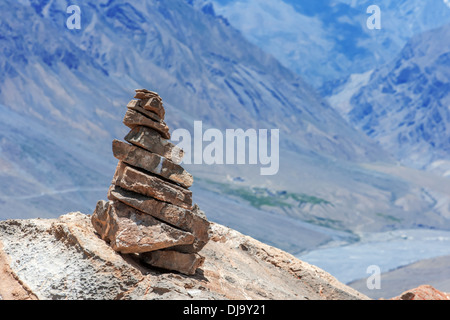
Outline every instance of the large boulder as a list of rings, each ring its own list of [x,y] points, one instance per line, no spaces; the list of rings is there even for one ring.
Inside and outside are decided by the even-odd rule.
[[[188,253],[195,253],[200,251],[206,244],[209,240],[210,223],[203,212],[199,209],[198,205],[194,205],[193,209],[189,210],[164,202],[125,190],[112,184],[108,192],[108,199],[120,201],[142,212],[150,215],[156,218],[180,229],[191,233],[195,238],[194,242],[189,245],[176,246],[176,250]]]

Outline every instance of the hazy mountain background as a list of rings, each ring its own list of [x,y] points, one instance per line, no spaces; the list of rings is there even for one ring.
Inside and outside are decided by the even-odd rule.
[[[428,166],[444,174],[449,170],[449,160],[448,105],[449,48],[450,8],[448,1],[439,0],[429,1],[379,1],[375,4],[381,9],[381,30],[368,29],[366,23],[371,14],[366,9],[374,3],[370,1],[353,1],[331,0],[321,1],[259,0],[213,0],[216,15],[222,15],[251,41],[273,55],[285,65],[319,89],[323,96],[354,126],[362,130],[397,158],[412,166],[423,168]],[[197,5],[207,6],[208,1],[198,1]]]
[[[450,5],[448,1],[379,1],[375,3],[368,1],[290,1],[214,0],[215,15],[220,15],[244,34],[246,38],[271,54],[318,89],[322,97],[354,127],[363,131],[387,151],[400,164],[434,173],[425,179],[418,171],[405,168],[381,167],[377,169],[418,183],[440,208],[446,208],[440,213],[448,219],[449,198],[450,194],[446,186],[435,194],[439,180],[446,185],[450,171],[449,96],[449,53]],[[419,231],[405,230],[396,236],[389,232],[377,234],[375,242],[370,236],[353,245],[315,251],[301,257],[319,265],[347,281],[359,273],[359,277],[364,278],[361,262],[380,265],[384,271],[415,262],[419,251],[425,259],[428,251],[433,256],[446,255],[447,235],[425,236]],[[368,5],[377,4],[381,11],[381,30],[369,30],[366,26]],[[390,280],[388,286],[393,293],[396,284],[402,283],[403,288],[413,284],[407,277],[399,278],[400,272],[382,278]],[[426,282],[427,268],[417,269],[416,276],[422,274]],[[198,0],[196,5],[211,10],[206,1]],[[375,298],[386,292],[382,290],[372,294]],[[448,287],[440,280],[441,288],[448,291]],[[359,282],[358,290],[366,283],[364,279]],[[425,187],[432,182],[433,188]]]
[[[369,50],[375,41],[362,30],[368,15],[353,3],[324,1],[324,6],[294,5],[295,10],[283,10],[288,3],[262,1],[269,9],[261,11],[259,21],[275,11],[270,9],[274,3],[278,3],[279,15],[277,21],[295,23],[302,16],[302,31],[287,25],[285,31],[303,38],[282,37],[277,40],[279,51],[289,53],[287,46],[303,46],[298,55],[304,69],[294,67],[250,37],[225,14],[229,8],[238,8],[243,2],[221,1],[217,8],[208,2],[176,0],[130,2],[124,1],[7,0],[1,3],[0,36],[0,219],[42,217],[55,217],[70,211],[92,212],[98,199],[105,199],[117,160],[112,157],[111,142],[114,138],[122,139],[128,130],[122,123],[126,107],[136,88],[145,88],[159,92],[164,101],[168,125],[172,131],[177,128],[191,129],[194,120],[202,120],[205,128],[280,128],[280,172],[274,176],[260,176],[259,166],[201,165],[184,165],[195,176],[194,199],[212,220],[298,255],[318,253],[324,262],[338,251],[328,253],[314,249],[346,248],[358,250],[377,234],[371,248],[381,258],[376,245],[390,242],[381,236],[394,231],[412,229],[430,231],[436,237],[450,227],[450,180],[442,174],[410,168],[398,162],[397,154],[377,141],[377,135],[367,135],[367,128],[349,118],[360,106],[359,99],[377,99],[349,80],[363,72],[361,83],[377,82],[390,71],[388,51],[400,56],[409,34],[389,32],[387,20],[383,27],[384,37],[395,43],[377,53]],[[445,6],[439,1],[431,8],[400,1],[400,19],[409,23],[423,16],[418,27],[409,26],[410,34],[419,33],[444,21]],[[406,235],[403,263],[442,254],[441,247],[417,253]],[[78,4],[82,10],[81,30],[66,29],[66,7]],[[334,275],[350,281],[364,274],[368,262],[363,257],[353,265],[359,270],[351,277],[348,268],[338,268]],[[361,26],[345,32],[330,33],[331,21],[346,30],[346,24]],[[353,40],[366,47],[363,53],[347,51]],[[344,101],[350,101],[346,108],[333,107],[333,99]],[[271,26],[276,24],[262,23],[259,28],[271,34]],[[233,12],[251,14],[259,11],[239,9]],[[448,69],[429,64],[448,75]],[[341,79],[327,89],[328,81]],[[341,14],[329,20],[334,11]],[[320,93],[314,89],[323,84]]]
[[[287,0],[212,0],[216,14],[224,16],[230,24],[240,30],[249,40],[273,55],[287,67],[305,78],[311,84],[318,87],[355,73],[362,73],[383,65],[391,61],[411,37],[425,31],[442,26],[450,21],[449,14],[450,9],[445,0],[400,0],[396,1],[382,0],[374,2],[367,0],[331,0],[309,1]],[[367,7],[375,4],[381,9],[381,30],[371,30],[367,28],[367,20],[371,14],[367,14]],[[203,6],[210,1],[200,0]],[[335,84],[330,83],[332,90]]]
[[[351,95],[347,95],[351,99],[340,101],[337,106],[345,117],[356,127],[362,130],[399,159],[412,166],[434,169],[441,168],[443,176],[449,176],[450,144],[450,23],[442,27],[422,33],[412,38],[392,62],[374,71],[365,85]],[[342,91],[336,95],[344,96],[348,85],[344,85]]]

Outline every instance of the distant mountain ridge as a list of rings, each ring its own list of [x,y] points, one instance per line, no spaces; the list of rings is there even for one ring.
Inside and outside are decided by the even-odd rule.
[[[325,91],[334,89],[333,83],[352,74],[366,72],[389,62],[397,55],[409,39],[416,34],[439,27],[450,22],[450,7],[442,0],[423,1],[419,0],[381,0],[376,2],[365,0],[356,1],[336,0],[324,0],[318,1],[296,0],[212,0],[216,13],[223,16],[252,42],[277,58],[287,67],[303,77],[312,85]],[[367,21],[371,14],[366,11],[370,5],[377,5],[381,12],[381,30],[371,30],[367,28]],[[204,3],[208,0],[196,0]]]
[[[232,25],[241,31],[245,37],[275,57],[320,90],[320,94],[356,128],[365,132],[396,158],[404,163],[415,167],[431,169],[442,175],[450,175],[448,116],[448,63],[447,54],[449,42],[448,33],[442,34],[450,22],[450,7],[448,1],[437,0],[424,2],[419,0],[379,1],[376,5],[380,9],[381,29],[370,30],[366,24],[370,14],[367,10],[373,3],[369,1],[352,1],[330,0],[318,2],[285,0],[267,1],[243,0],[195,0],[197,7],[207,8],[211,14],[223,16]]]
[[[424,168],[436,161],[446,160],[450,158],[450,43],[450,24],[437,29],[426,32],[411,39],[404,48],[398,57],[391,63],[374,71],[371,75],[366,85],[362,86],[350,99],[347,116],[350,122],[377,141],[399,159],[410,165]]]

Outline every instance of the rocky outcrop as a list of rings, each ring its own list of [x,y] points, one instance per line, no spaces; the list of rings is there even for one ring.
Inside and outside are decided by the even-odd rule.
[[[148,299],[275,299],[326,300],[369,299],[353,289],[339,282],[323,270],[304,262],[285,252],[267,245],[224,226],[212,223],[210,229],[210,240],[201,251],[204,261],[197,255],[192,257],[173,250],[155,251],[147,255],[125,254],[116,251],[98,236],[91,222],[91,216],[80,213],[70,213],[55,219],[10,220],[0,221],[0,299],[131,299],[135,300]],[[149,266],[145,261],[166,268],[174,268],[169,263],[176,261],[176,267],[196,269],[195,274],[190,276],[174,271],[169,272]]]
[[[158,201],[152,198],[147,197],[134,193],[113,185],[109,188],[108,197],[109,199],[121,201],[131,207],[135,208],[141,212],[150,214],[154,217],[168,224],[191,233],[195,238],[192,244],[193,245],[177,247],[191,253],[200,251],[209,240],[209,222],[204,214],[196,204],[192,210],[187,210],[165,202]],[[188,247],[193,249],[187,249]]]
[[[398,296],[389,300],[450,300],[450,294],[445,293],[440,291],[429,285],[423,285],[416,288],[404,292]]]
[[[367,285],[367,279],[365,278],[348,283],[349,286],[373,299],[391,299],[389,298],[400,296],[402,292],[408,292],[412,288],[416,288],[425,284],[429,285],[442,292],[450,292],[450,279],[448,276],[450,273],[450,256],[440,256],[426,259],[425,259],[382,273],[380,278],[381,288],[376,290],[370,290]]]
[[[193,177],[178,164],[182,159],[183,151],[169,142],[170,136],[169,129],[164,121],[165,113],[162,100],[157,93],[144,89],[137,89],[135,97],[140,100],[132,100],[127,106],[127,111],[122,122],[132,130],[125,138],[130,144],[117,140],[113,141],[112,149],[115,157],[119,160],[108,195],[109,201],[99,201],[91,219],[95,230],[114,250],[121,253],[141,255],[140,260],[149,265],[190,275],[195,274],[196,269],[202,265],[206,259],[197,253],[205,246],[209,239],[209,222],[197,206],[192,204],[192,193],[189,189],[193,183]]]

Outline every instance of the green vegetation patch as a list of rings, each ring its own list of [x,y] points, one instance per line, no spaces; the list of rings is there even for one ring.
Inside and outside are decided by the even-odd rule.
[[[267,195],[262,195],[255,193],[252,189],[248,188],[236,188],[236,189],[227,187],[224,191],[226,194],[239,197],[247,201],[254,207],[259,209],[264,206],[278,207],[283,208],[291,208],[292,204],[289,203],[280,198],[274,197]]]
[[[248,202],[252,206],[259,209],[264,206],[283,208],[292,208],[296,206],[300,207],[307,204],[316,205],[332,205],[332,203],[324,199],[305,194],[301,194],[284,191],[276,191],[260,187],[245,187],[235,186],[223,183],[207,181],[218,188],[220,192],[232,196],[238,197]]]
[[[402,219],[395,217],[391,215],[380,213],[376,213],[376,215],[385,219],[389,221],[395,222],[397,223],[401,223],[402,221]]]

